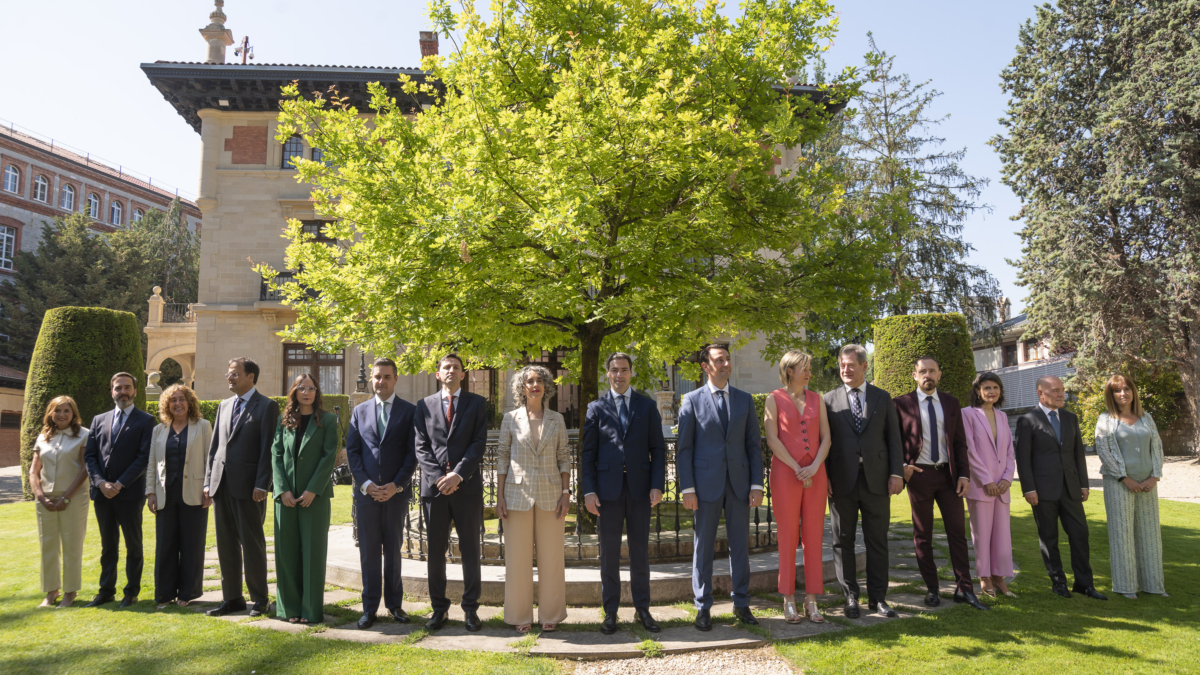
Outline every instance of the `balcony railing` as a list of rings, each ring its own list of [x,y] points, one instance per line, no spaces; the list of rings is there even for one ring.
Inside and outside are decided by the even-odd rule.
[[[195,323],[196,319],[195,314],[192,309],[192,305],[183,303],[164,303],[163,310],[162,323],[185,324]]]
[[[272,285],[279,287],[288,284],[299,283],[294,272],[282,272],[273,277],[273,283],[268,283],[265,279],[261,281],[260,292],[260,301],[281,302],[284,298],[281,287],[278,291],[272,289]],[[319,297],[319,292],[313,289],[306,289],[307,295],[311,298],[315,298]]]
[[[1038,404],[1036,385],[1038,379],[1045,376],[1056,376],[1062,378],[1074,374],[1074,370],[1068,366],[1072,353],[999,369],[992,371],[1001,377],[1005,400],[1002,409],[1007,411],[1030,408]]]

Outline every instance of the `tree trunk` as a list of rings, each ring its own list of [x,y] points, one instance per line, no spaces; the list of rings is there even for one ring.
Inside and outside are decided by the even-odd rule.
[[[603,322],[598,321],[584,327],[579,333],[580,345],[579,399],[580,413],[580,447],[582,443],[582,429],[588,405],[597,399],[598,385],[598,368],[600,351],[603,340]],[[577,478],[574,488],[577,510],[577,519],[580,533],[593,534],[597,531],[597,518],[584,508],[581,484]]]
[[[1190,414],[1193,421],[1192,446],[1193,451],[1197,453],[1197,458],[1194,463],[1200,465],[1200,342],[1192,345],[1189,356],[1190,364],[1183,366],[1179,370]]]

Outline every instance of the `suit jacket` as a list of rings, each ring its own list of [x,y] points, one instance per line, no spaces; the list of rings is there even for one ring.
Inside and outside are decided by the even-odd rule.
[[[271,490],[272,480],[271,445],[275,435],[279,416],[279,404],[256,390],[244,407],[235,428],[231,423],[236,396],[225,399],[219,405],[211,442],[205,483],[209,488],[209,496],[215,496],[222,485],[227,485],[235,499],[252,499],[254,489]]]
[[[962,416],[968,449],[968,457],[971,467],[971,481],[968,487],[967,498],[978,501],[992,501],[998,499],[1004,503],[1010,503],[1010,491],[1004,491],[997,497],[988,496],[983,486],[1005,480],[1012,482],[1016,468],[1015,452],[1006,414],[999,410],[995,410],[996,436],[992,436],[989,422],[983,410],[977,407],[970,407],[962,409]]]
[[[763,457],[761,447],[761,433],[754,403],[750,394],[729,386],[729,422],[727,434],[723,432],[713,395],[706,385],[682,397],[679,415],[676,459],[680,490],[694,488],[699,501],[715,501],[723,496],[727,477],[735,495],[739,500],[748,499],[751,485],[763,486]]]
[[[375,501],[362,493],[361,488],[368,480],[377,486],[390,482],[395,484],[399,492],[392,498],[407,501],[411,496],[411,480],[417,466],[414,420],[416,406],[396,396],[393,400],[392,406],[383,438],[379,437],[376,418],[376,398],[372,398],[354,407],[346,439],[347,461],[354,479],[354,500]]]
[[[1016,460],[1023,493],[1037,492],[1039,500],[1058,500],[1063,499],[1082,500],[1082,490],[1088,486],[1085,453],[1076,415],[1064,409],[1058,409],[1062,438],[1059,442],[1047,415],[1037,406],[1033,410],[1019,417],[1017,423]]]
[[[497,475],[507,475],[505,486],[505,499],[507,508],[517,511],[526,511],[535,506],[542,510],[553,510],[562,496],[561,473],[571,471],[571,459],[565,420],[558,411],[544,410],[541,433],[536,447],[532,443],[530,422],[526,408],[521,407],[504,414],[499,436]]]
[[[311,492],[321,498],[332,499],[334,495],[332,480],[332,469],[337,456],[339,441],[338,416],[331,412],[324,412],[321,416],[319,426],[316,419],[309,419],[298,453],[292,453],[299,429],[288,429],[280,419],[273,440],[271,454],[273,470],[274,498],[279,502],[284,492],[291,492],[293,497],[299,499],[304,492]]]
[[[479,466],[485,451],[487,439],[487,401],[481,396],[464,391],[459,396],[452,424],[448,430],[441,406],[441,391],[418,401],[415,416],[415,450],[421,470],[421,497],[433,498],[440,494],[436,486],[437,481],[451,471],[463,478],[459,489],[482,494],[482,481],[479,475]]]
[[[939,449],[941,455],[947,459],[953,481],[970,476],[970,467],[966,435],[963,428],[962,408],[956,398],[940,390],[937,395],[943,409],[943,423],[946,447]],[[922,445],[923,425],[927,420],[927,412],[922,410],[916,390],[893,399],[899,420],[905,464],[915,464],[920,456]]]
[[[831,435],[831,446],[826,461],[827,473],[834,497],[849,495],[855,488],[861,458],[867,486],[870,492],[877,495],[887,495],[890,476],[903,476],[903,447],[896,408],[890,396],[884,390],[866,383],[865,392],[867,420],[861,434],[856,431],[847,393],[845,387],[840,385],[823,396],[828,415]]]
[[[207,463],[207,452],[211,444],[212,431],[210,423],[204,418],[188,423],[182,480],[182,496],[185,504],[197,506],[202,503],[204,482]],[[160,423],[153,428],[148,468],[147,496],[154,494],[160,507],[166,506],[166,488],[167,470],[166,445],[171,425]]]
[[[90,426],[92,431],[88,436],[84,459],[92,486],[89,494],[93,500],[104,496],[98,485],[105,481],[122,484],[122,489],[113,500],[120,501],[145,500],[145,475],[149,457],[154,417],[132,406],[125,422],[114,439],[112,432],[115,410],[110,410],[95,416]]]
[[[648,500],[651,489],[665,490],[665,445],[660,414],[654,401],[630,388],[628,401],[629,427],[622,436],[617,401],[611,390],[587,406],[582,431],[582,443],[580,465],[580,480],[583,494],[595,493],[601,502],[619,499],[623,485],[623,476],[627,475],[631,497],[640,500]]]

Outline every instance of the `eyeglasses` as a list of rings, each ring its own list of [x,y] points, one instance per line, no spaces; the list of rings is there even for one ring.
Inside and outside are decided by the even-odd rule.
[[[316,393],[317,389],[314,387],[298,387],[296,392],[303,394],[309,394]]]

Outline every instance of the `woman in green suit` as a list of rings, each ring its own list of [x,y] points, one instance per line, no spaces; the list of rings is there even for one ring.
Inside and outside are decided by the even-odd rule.
[[[339,438],[336,414],[323,411],[320,389],[310,374],[302,374],[294,380],[273,443],[274,490],[276,505],[274,510],[277,593],[277,616],[293,623],[318,623],[322,621],[328,534],[333,493],[331,475],[337,452]]]

